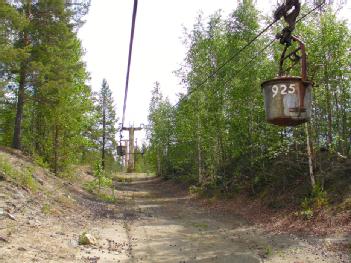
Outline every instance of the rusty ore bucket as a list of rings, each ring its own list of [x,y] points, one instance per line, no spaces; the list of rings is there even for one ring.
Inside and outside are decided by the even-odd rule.
[[[120,156],[124,156],[126,153],[126,146],[117,146],[117,154]]]
[[[295,126],[301,124],[310,120],[311,116],[312,88],[312,82],[308,81],[303,81],[301,77],[277,77],[277,78],[263,82],[261,85],[263,90],[266,118],[269,123],[281,126]]]

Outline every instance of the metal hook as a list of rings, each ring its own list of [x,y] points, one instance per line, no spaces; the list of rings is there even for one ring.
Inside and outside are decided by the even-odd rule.
[[[293,32],[295,28],[296,20],[300,12],[301,6],[300,1],[298,0],[286,0],[284,4],[283,4],[275,11],[274,16],[275,20],[280,20],[283,16],[285,21],[288,25],[282,31],[282,32],[275,37],[280,40],[281,45],[282,44],[289,45],[289,47],[292,43],[292,32]]]

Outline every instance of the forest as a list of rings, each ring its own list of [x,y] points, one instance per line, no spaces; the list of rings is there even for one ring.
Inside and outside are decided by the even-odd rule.
[[[80,40],[77,36],[77,32],[84,22],[83,18],[88,12],[90,1],[19,1],[10,1],[0,0],[0,72],[1,90],[0,145],[6,146],[21,150],[30,155],[40,164],[51,169],[56,174],[66,174],[72,165],[84,163],[89,163],[95,166],[96,162],[101,162],[101,166],[109,170],[118,168],[118,163],[113,155],[116,147],[117,118],[111,90],[106,80],[103,80],[100,90],[94,93],[87,83],[89,76],[82,58],[84,52]]]
[[[319,8],[312,13],[306,6],[302,7],[301,14],[309,14],[297,21],[294,34],[302,38],[306,46],[308,57],[308,79],[314,83],[311,121],[307,124],[294,127],[277,127],[266,122],[261,82],[277,77],[280,55],[284,47],[277,41],[271,42],[284,26],[283,22],[274,24],[273,29],[254,42],[230,63],[225,63],[229,57],[237,53],[271,22],[271,18],[263,17],[257,10],[252,1],[245,1],[227,17],[223,17],[221,12],[214,13],[208,20],[199,15],[193,28],[185,30],[183,38],[188,50],[183,65],[176,72],[184,88],[176,105],[172,105],[168,99],[162,95],[162,84],[155,83],[150,109],[149,119],[152,127],[149,133],[151,158],[159,175],[170,178],[175,178],[196,186],[192,189],[212,195],[217,193],[228,194],[243,192],[253,195],[265,196],[268,192],[273,198],[291,191],[296,194],[289,197],[295,203],[300,197],[312,195],[325,196],[327,189],[344,186],[349,184],[350,163],[344,164],[350,158],[351,132],[350,63],[351,59],[350,44],[350,29],[346,21],[339,19],[338,11],[330,6]],[[289,74],[293,76],[300,76],[299,66],[294,66]],[[339,185],[331,184],[332,180],[339,180]],[[336,172],[337,178],[333,177]]]

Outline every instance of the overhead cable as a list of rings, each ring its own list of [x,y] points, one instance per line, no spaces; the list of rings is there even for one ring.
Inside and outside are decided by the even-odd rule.
[[[135,24],[137,12],[138,0],[134,0],[134,4],[132,18],[131,32],[130,39],[129,48],[128,63],[126,76],[125,87],[124,102],[123,107],[122,124],[121,129],[124,127],[125,117],[126,108],[128,92],[129,84],[130,69],[131,63],[132,54],[133,46],[134,34],[135,28]]]
[[[228,59],[205,78],[201,83],[191,90],[189,91],[187,95],[182,98],[176,103],[175,108],[183,100],[187,97],[189,96],[195,91],[199,89],[207,83],[207,81],[213,78],[228,64],[236,58],[247,48],[252,44],[262,35],[279,20],[275,20],[272,22],[253,38],[247,43],[239,50],[236,52]]]

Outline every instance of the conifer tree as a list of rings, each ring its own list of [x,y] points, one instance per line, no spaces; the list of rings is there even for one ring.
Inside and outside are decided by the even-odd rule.
[[[40,1],[24,0],[22,1],[0,1],[0,9],[6,9],[6,12],[0,12],[0,19],[7,22],[0,28],[0,32],[16,32],[11,35],[1,34],[0,46],[6,42],[10,55],[4,56],[0,51],[1,64],[0,68],[4,82],[3,87],[16,87],[11,90],[7,89],[6,98],[16,98],[15,111],[6,115],[13,119],[12,129],[13,133],[12,146],[38,156],[48,163],[53,170],[57,173],[62,171],[70,164],[78,161],[79,155],[75,150],[87,143],[83,134],[92,119],[87,117],[92,109],[91,90],[86,84],[87,74],[82,59],[83,51],[76,30],[81,24],[82,17],[86,12],[90,2],[85,0],[74,1],[74,4],[64,0],[54,1]],[[8,138],[10,133],[6,127],[6,133],[2,138]],[[7,58],[16,52],[19,54],[11,56],[16,59]],[[3,143],[10,144],[7,139]],[[4,123],[9,123],[5,118]]]
[[[115,138],[116,132],[116,126],[115,126],[117,122],[115,109],[114,108],[114,104],[111,90],[106,80],[107,79],[103,79],[102,85],[98,95],[98,102],[97,109],[99,118],[98,122],[99,126],[99,142],[101,154],[101,164],[104,171],[106,167],[106,160],[108,156],[113,158],[113,152],[116,147],[116,142]]]

